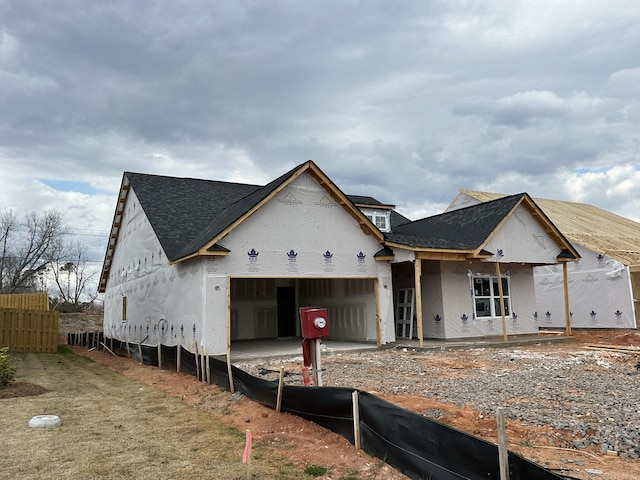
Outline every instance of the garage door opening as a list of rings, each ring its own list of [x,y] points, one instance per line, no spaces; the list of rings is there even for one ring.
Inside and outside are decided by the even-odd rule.
[[[299,307],[314,306],[328,309],[329,339],[365,342],[377,340],[376,326],[377,310],[375,290],[377,282],[375,278],[231,278],[230,303],[231,341],[301,338],[298,311]]]

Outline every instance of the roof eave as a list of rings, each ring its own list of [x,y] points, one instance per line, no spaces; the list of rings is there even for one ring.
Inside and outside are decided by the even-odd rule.
[[[106,288],[110,271],[112,259],[118,240],[124,209],[130,189],[129,181],[125,172],[122,179],[115,211],[113,216],[112,225],[109,236],[98,287],[98,292],[103,294],[106,290]]]

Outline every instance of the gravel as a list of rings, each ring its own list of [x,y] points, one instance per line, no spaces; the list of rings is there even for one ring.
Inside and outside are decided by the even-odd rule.
[[[372,352],[326,355],[323,359],[323,384],[372,390],[385,394],[402,394],[421,395],[462,407],[469,406],[487,415],[494,415],[497,406],[503,406],[505,417],[519,421],[526,425],[545,426],[570,432],[570,439],[563,447],[580,449],[595,448],[602,452],[615,451],[622,457],[640,458],[640,396],[637,385],[640,380],[636,355],[596,350],[567,350],[530,347],[513,349],[476,349],[451,351],[421,352],[402,348]],[[299,358],[238,363],[238,367],[254,375],[277,382],[279,367],[283,366],[294,378],[303,361]],[[437,419],[438,411],[424,413]],[[293,378],[286,383],[296,382]]]

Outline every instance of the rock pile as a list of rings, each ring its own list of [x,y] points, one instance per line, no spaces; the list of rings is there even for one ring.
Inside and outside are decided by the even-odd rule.
[[[534,348],[503,349],[475,349],[460,351],[417,352],[410,349],[397,349],[326,356],[323,360],[323,379],[325,385],[374,390],[387,394],[409,394],[426,396],[462,407],[468,406],[493,416],[498,405],[504,407],[505,416],[529,425],[547,426],[568,432],[565,448],[583,449],[596,447],[603,453],[612,453],[635,459],[640,457],[640,373],[636,367],[638,355],[595,350]],[[255,375],[277,381],[277,371],[284,361],[279,359],[270,361],[246,362],[237,366]],[[302,359],[290,359],[292,373]],[[430,417],[437,418],[438,412],[425,412]]]

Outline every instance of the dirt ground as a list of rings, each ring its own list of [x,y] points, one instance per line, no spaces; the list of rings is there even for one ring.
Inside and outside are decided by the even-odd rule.
[[[133,360],[114,356],[106,352],[77,347],[72,347],[76,353],[87,356],[118,371],[123,375],[181,398],[186,403],[200,408],[224,423],[241,431],[250,430],[255,441],[267,444],[297,465],[319,465],[331,468],[333,479],[354,478],[401,479],[405,477],[382,462],[359,451],[342,437],[312,423],[286,413],[278,413],[246,398],[232,399],[229,393],[215,386],[199,382],[195,378],[139,364]],[[594,450],[567,449],[559,447],[569,433],[549,428],[526,426],[514,421],[507,420],[507,437],[509,449],[567,478],[586,479],[630,480],[640,478],[640,461],[602,454]],[[439,402],[428,397],[404,395],[382,395],[370,389],[370,392],[406,409],[422,414],[426,410],[439,410],[442,414],[437,421],[492,442],[497,442],[496,423],[494,418],[486,417],[469,407],[464,408]],[[640,336],[634,331],[575,331],[576,343],[531,348],[555,349],[560,352],[581,349],[588,345],[603,345],[640,346]],[[442,352],[442,361],[447,361],[455,368],[456,357],[454,352]]]

